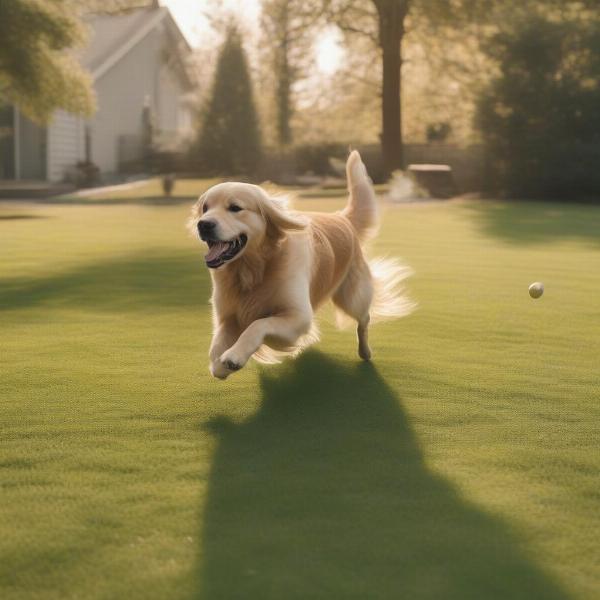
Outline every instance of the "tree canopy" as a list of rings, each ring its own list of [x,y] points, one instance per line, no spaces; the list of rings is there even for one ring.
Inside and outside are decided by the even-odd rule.
[[[261,22],[266,56],[272,75],[276,138],[278,145],[283,146],[292,143],[292,134],[291,121],[294,109],[293,85],[305,75],[312,57],[311,48],[316,27],[319,23],[323,11],[318,0],[263,0]]]
[[[41,122],[47,121],[55,110],[61,108],[74,113],[90,114],[94,108],[94,97],[90,78],[77,61],[74,50],[85,41],[85,30],[67,0],[0,0],[0,96],[3,100],[17,104],[22,112],[34,120]]]
[[[482,95],[479,103],[477,120],[492,163],[493,175],[498,186],[513,196],[550,196],[561,197],[598,195],[600,191],[600,111],[600,21],[590,18],[579,18],[556,20],[540,15],[530,15],[492,38],[486,50],[499,66],[498,72]]]
[[[346,0],[322,0],[330,20],[337,23],[350,40],[355,34],[371,42],[372,51],[366,59],[379,79],[381,122],[380,134],[383,158],[387,171],[403,166],[403,132],[406,119],[403,113],[406,97],[413,95],[413,89],[405,90],[403,85],[407,69],[415,71],[415,61],[420,61],[418,76],[412,78],[412,85],[421,86],[423,57],[436,57],[438,80],[446,79],[446,87],[439,103],[448,106],[453,102],[460,104],[466,99],[464,94],[460,98],[455,91],[460,89],[460,82],[447,82],[448,71],[470,75],[473,88],[486,83],[487,71],[481,69],[479,46],[500,30],[522,17],[526,18],[537,11],[557,20],[565,19],[572,14],[597,11],[597,0],[460,0]],[[409,37],[411,41],[410,55],[406,53],[405,41]],[[431,72],[433,81],[437,73]]]

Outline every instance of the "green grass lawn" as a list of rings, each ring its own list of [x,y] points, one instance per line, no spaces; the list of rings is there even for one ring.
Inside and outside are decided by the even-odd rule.
[[[359,364],[353,332],[334,329],[329,309],[322,314],[322,342],[295,361],[265,368],[253,364],[223,383],[209,378],[206,355],[210,339],[209,282],[200,247],[183,229],[191,201],[163,204],[128,198],[108,205],[0,204],[1,433],[0,438],[0,598],[13,599],[382,599],[433,600],[592,599],[600,596],[600,208],[554,204],[456,202],[388,207],[374,252],[403,257],[416,271],[408,286],[420,309],[405,319],[372,328],[373,364]],[[341,207],[341,199],[304,199],[301,208],[331,210]],[[546,294],[537,302],[529,298],[526,287],[536,279],[546,283]]]

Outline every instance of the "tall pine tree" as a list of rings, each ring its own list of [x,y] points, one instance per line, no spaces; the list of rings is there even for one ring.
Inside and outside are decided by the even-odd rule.
[[[261,144],[258,119],[253,98],[252,87],[247,58],[243,48],[240,34],[235,26],[229,26],[225,40],[219,56],[210,97],[203,123],[198,145],[203,169],[213,173],[227,175],[238,174],[253,175],[260,164]]]

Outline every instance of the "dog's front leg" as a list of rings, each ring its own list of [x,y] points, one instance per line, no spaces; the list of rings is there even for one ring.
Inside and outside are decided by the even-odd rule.
[[[235,343],[238,338],[240,333],[239,329],[232,320],[225,320],[217,325],[214,331],[209,352],[209,356],[210,364],[209,369],[212,375],[217,378],[224,379],[229,375],[231,371],[227,369],[219,359],[225,350],[229,348]]]
[[[221,355],[220,362],[229,373],[241,369],[249,359],[260,347],[267,337],[276,339],[278,343],[288,346],[293,346],[300,336],[308,332],[312,321],[312,312],[308,310],[298,310],[289,313],[258,319],[250,324],[246,330],[242,333],[236,343]]]

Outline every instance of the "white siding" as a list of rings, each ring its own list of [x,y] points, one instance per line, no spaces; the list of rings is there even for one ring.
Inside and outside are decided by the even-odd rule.
[[[145,102],[149,102],[154,117],[155,133],[167,132],[174,133],[189,125],[189,112],[182,104],[183,89],[175,72],[164,63],[165,51],[169,43],[163,27],[158,27],[146,36],[117,63],[96,81],[98,111],[91,121],[91,159],[100,169],[101,173],[114,173],[119,171],[119,157],[129,160],[142,152],[141,142],[143,133],[142,118]]]
[[[47,177],[50,181],[57,182],[62,181],[70,168],[74,167],[77,162],[84,159],[84,127],[81,119],[64,111],[57,111],[51,124],[48,129],[47,148]]]
[[[175,80],[171,72],[166,65],[161,68],[160,77],[160,84],[158,92],[157,121],[160,130],[165,132],[174,133],[180,131],[181,127],[181,121],[180,108],[182,92],[180,85]]]
[[[91,159],[100,169],[102,173],[114,173],[118,171],[120,138],[134,138],[142,135],[142,114],[146,98],[150,99],[153,110],[157,108],[157,92],[159,85],[159,70],[161,59],[161,37],[158,31],[152,31],[146,37],[96,82],[98,111],[91,122]]]

